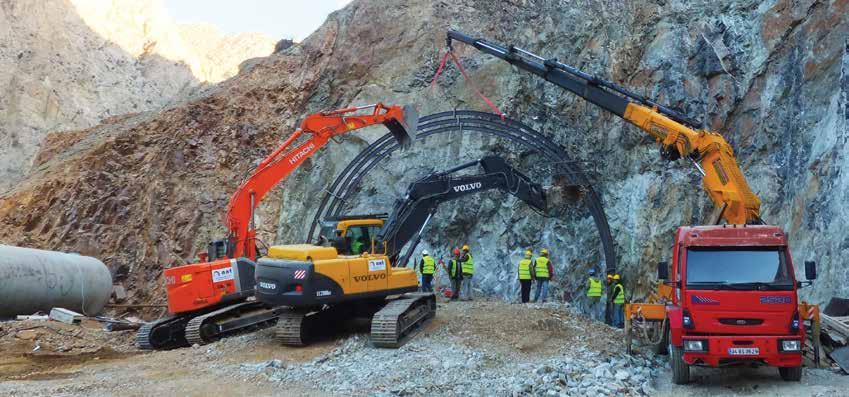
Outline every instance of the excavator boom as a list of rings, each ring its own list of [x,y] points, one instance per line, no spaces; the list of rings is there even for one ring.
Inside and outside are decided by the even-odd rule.
[[[392,263],[402,266],[406,263],[418,242],[421,233],[441,203],[489,190],[497,189],[512,194],[538,211],[546,212],[546,196],[541,186],[508,164],[503,158],[495,156],[487,156],[445,171],[431,174],[411,183],[404,198],[397,201],[392,212],[377,235],[376,244],[386,244],[386,254]],[[483,174],[467,175],[453,175],[457,172],[479,165],[483,170]],[[398,260],[401,250],[409,241],[413,242],[404,255]]]
[[[358,129],[377,124],[384,124],[403,147],[409,146],[415,138],[418,119],[415,109],[410,106],[386,106],[379,103],[372,105],[348,108],[327,112],[322,112],[310,115],[301,122],[300,126],[285,142],[262,161],[254,172],[240,185],[231,198],[227,213],[227,227],[230,233],[228,239],[227,256],[231,258],[246,257],[256,261],[256,233],[253,223],[253,212],[267,193],[308,158],[326,144],[332,138]],[[309,138],[293,148],[290,147],[304,135],[309,135]],[[367,109],[374,109],[370,114],[362,114]],[[211,260],[216,257],[210,254]]]
[[[703,177],[703,185],[716,207],[714,223],[723,217],[728,224],[745,224],[762,223],[760,216],[760,200],[751,190],[739,167],[731,147],[720,134],[700,129],[701,123],[679,112],[603,79],[588,74],[552,58],[544,58],[522,49],[512,46],[507,47],[481,39],[474,38],[457,31],[448,31],[448,46],[455,40],[471,45],[481,51],[499,58],[521,69],[537,75],[622,118],[646,132],[661,144],[661,153],[668,159],[686,158],[693,162]]]

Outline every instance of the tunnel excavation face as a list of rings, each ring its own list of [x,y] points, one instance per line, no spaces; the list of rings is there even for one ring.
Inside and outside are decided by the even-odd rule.
[[[587,260],[597,262],[602,258],[608,272],[615,270],[617,262],[613,240],[600,197],[593,187],[583,163],[573,160],[567,151],[551,137],[515,120],[490,113],[474,111],[450,111],[425,116],[419,119],[418,132],[412,150],[403,151],[391,134],[387,134],[375,141],[355,157],[327,188],[313,219],[306,238],[307,243],[317,241],[321,219],[351,212],[385,211],[391,208],[395,199],[404,192],[409,182],[431,172],[443,170],[487,154],[495,154],[506,158],[535,181],[545,184],[549,200],[549,209],[544,220],[536,221],[540,225],[548,225],[552,222],[567,224],[578,223],[589,218],[597,233],[596,258]],[[436,214],[440,217],[453,217],[455,222],[449,225],[441,225],[443,233],[458,234],[470,232],[461,224],[477,220],[468,218],[465,209],[478,204],[476,197],[463,203],[449,203]],[[528,239],[525,244],[543,244],[544,237]],[[555,225],[549,228],[553,234],[569,228]],[[506,222],[521,221],[521,214]],[[412,158],[416,156],[425,156],[424,160]],[[494,191],[495,196],[507,196]],[[522,250],[526,247],[515,247]]]

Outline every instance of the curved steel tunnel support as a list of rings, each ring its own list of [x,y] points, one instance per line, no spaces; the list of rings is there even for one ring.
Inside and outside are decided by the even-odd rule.
[[[584,200],[597,228],[603,248],[607,272],[614,272],[617,266],[614,243],[600,197],[582,170],[569,157],[565,149],[554,141],[552,137],[545,135],[518,121],[509,118],[502,120],[500,116],[490,113],[474,111],[450,111],[424,116],[419,121],[417,139],[422,139],[434,135],[453,132],[462,134],[472,132],[491,135],[508,140],[530,150],[538,152],[553,165],[552,174],[565,177],[569,184],[586,188]],[[376,166],[391,156],[400,147],[390,134],[386,134],[357,155],[336,178],[325,194],[315,215],[306,238],[307,243],[312,241],[321,219],[330,216],[339,215],[345,202],[354,194],[362,179],[366,175]]]

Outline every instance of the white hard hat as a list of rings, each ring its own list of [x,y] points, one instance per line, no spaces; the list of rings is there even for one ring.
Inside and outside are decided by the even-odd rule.
[[[423,250],[422,253],[422,255],[429,255],[427,250]]]

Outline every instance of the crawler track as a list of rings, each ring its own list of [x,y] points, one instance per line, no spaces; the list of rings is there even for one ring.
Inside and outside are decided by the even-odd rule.
[[[425,322],[435,316],[436,304],[434,293],[410,293],[391,301],[373,316],[371,328],[371,340],[374,346],[386,348],[397,348],[406,343]]]
[[[165,350],[189,346],[184,336],[184,332],[186,325],[191,319],[191,315],[179,315],[162,319],[142,325],[139,329],[136,336],[136,344],[140,349],[149,350]]]
[[[202,345],[214,342],[221,338],[249,330],[255,330],[269,327],[277,322],[278,316],[278,311],[267,307],[260,302],[252,301],[233,305],[190,319],[185,328],[185,338],[189,344],[195,344]]]

